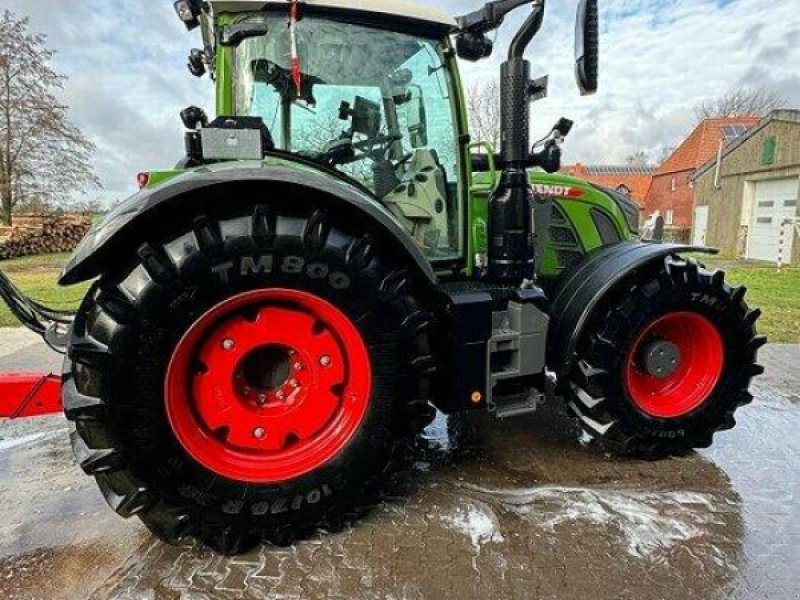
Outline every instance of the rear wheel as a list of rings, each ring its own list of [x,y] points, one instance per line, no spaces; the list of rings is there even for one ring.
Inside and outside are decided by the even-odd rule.
[[[393,445],[411,427],[422,427],[431,416],[427,392],[435,364],[427,348],[431,315],[422,309],[409,276],[380,251],[373,237],[349,235],[320,210],[309,216],[285,216],[261,205],[251,213],[216,219],[198,218],[193,229],[141,248],[138,261],[118,276],[107,276],[94,287],[76,318],[65,374],[64,403],[68,418],[75,422],[73,445],[79,463],[98,483],[109,504],[123,517],[138,516],[160,538],[170,543],[192,535],[223,553],[238,553],[263,540],[285,543],[318,527],[334,527],[357,506],[369,504],[388,465]]]
[[[715,432],[735,427],[734,411],[753,400],[749,390],[750,379],[764,371],[756,362],[757,352],[767,339],[757,335],[755,327],[760,311],[750,310],[744,301],[745,289],[727,286],[722,271],[708,272],[695,262],[669,258],[662,271],[649,273],[632,282],[613,298],[593,321],[580,349],[575,368],[566,390],[570,407],[588,432],[618,453],[656,459],[710,446]]]

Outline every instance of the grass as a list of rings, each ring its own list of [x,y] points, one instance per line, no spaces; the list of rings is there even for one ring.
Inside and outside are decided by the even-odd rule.
[[[57,274],[67,261],[70,254],[48,254],[46,255],[33,256],[12,260],[0,261],[0,269],[7,274],[20,273],[26,273],[40,271],[52,271]]]
[[[774,267],[752,266],[729,262],[720,265],[728,272],[728,281],[736,285],[748,286],[748,304],[761,307],[764,314],[759,323],[759,332],[768,336],[772,343],[800,343],[800,268],[785,269],[779,274]],[[68,257],[63,254],[53,254],[0,262],[0,270],[6,273],[23,292],[44,304],[54,308],[68,310],[76,308],[88,288],[88,284],[67,288],[59,288],[56,283],[59,272]],[[19,325],[4,305],[0,304],[0,328]]]
[[[88,289],[88,284],[67,288],[62,288],[57,285],[58,274],[67,260],[68,254],[52,254],[5,261],[0,261],[0,268],[25,294],[50,307],[62,310],[75,310]],[[16,327],[20,325],[4,304],[0,301],[0,327]]]
[[[775,267],[743,267],[738,266],[726,268],[728,283],[747,286],[748,290],[746,300],[750,306],[757,306],[764,312],[758,323],[759,333],[767,335],[771,343],[800,343],[800,268],[785,269],[779,274]]]

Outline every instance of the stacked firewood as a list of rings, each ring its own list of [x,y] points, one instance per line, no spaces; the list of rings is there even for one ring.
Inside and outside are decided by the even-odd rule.
[[[10,236],[0,243],[0,260],[23,257],[33,255],[66,252],[72,252],[90,229],[92,218],[88,215],[64,215],[62,216],[30,217],[18,219],[18,223],[12,228]]]

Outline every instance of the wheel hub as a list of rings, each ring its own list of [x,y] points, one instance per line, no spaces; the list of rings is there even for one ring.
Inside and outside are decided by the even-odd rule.
[[[681,355],[680,350],[676,344],[664,339],[655,339],[647,343],[642,345],[642,354],[639,359],[640,367],[651,376],[657,379],[665,379],[673,375],[679,369]]]
[[[318,297],[292,290],[266,290],[239,295],[216,307],[199,319],[177,346],[168,372],[166,401],[169,420],[179,441],[194,459],[217,474],[239,481],[266,483],[283,481],[308,473],[334,457],[354,435],[366,414],[371,388],[371,371],[366,345],[352,322],[335,307]]]
[[[274,402],[281,402],[286,400],[287,394],[299,388],[299,380],[290,376],[296,352],[291,349],[276,345],[272,346],[267,345],[256,349],[252,351],[240,361],[235,374],[236,390],[237,394],[258,406],[265,406],[270,400]]]

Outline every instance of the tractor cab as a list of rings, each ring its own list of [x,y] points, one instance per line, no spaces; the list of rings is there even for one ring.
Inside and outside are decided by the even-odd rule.
[[[372,3],[340,3],[348,12],[339,14],[336,2],[219,2],[213,2],[205,26],[214,57],[218,97],[223,114],[260,119],[269,132],[274,151],[290,153],[343,173],[370,190],[396,218],[430,260],[455,259],[463,255],[463,216],[459,199],[463,158],[461,151],[454,54],[448,35],[456,29],[456,21],[446,14],[401,2],[385,2],[377,10]]]

